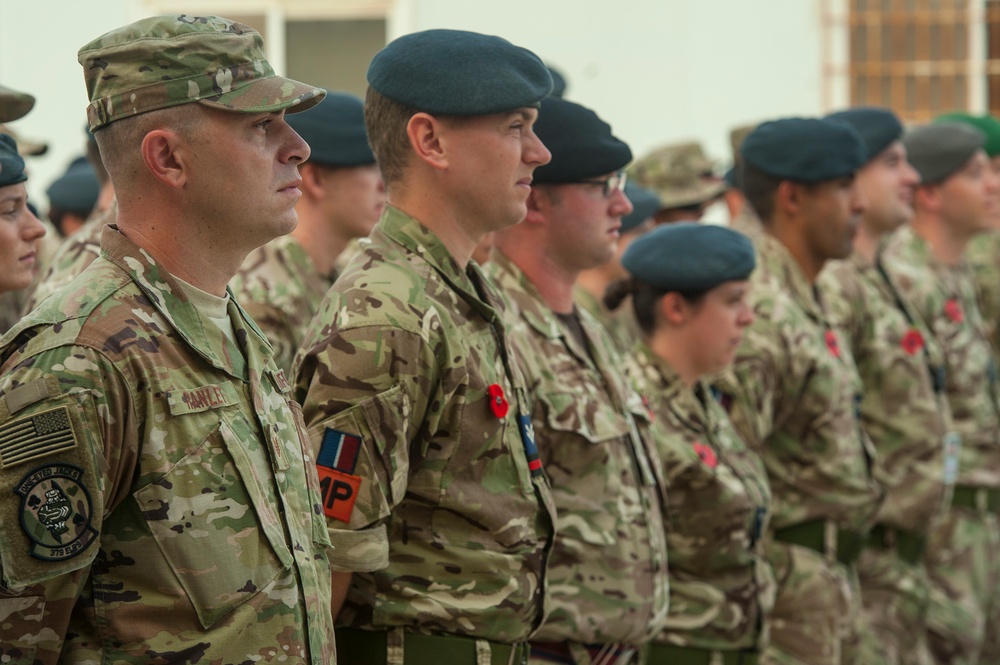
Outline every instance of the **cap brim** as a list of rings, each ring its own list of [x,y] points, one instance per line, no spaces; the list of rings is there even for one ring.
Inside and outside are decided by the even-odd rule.
[[[0,86],[0,123],[12,122],[21,118],[28,114],[35,104],[35,98],[31,95]]]
[[[284,110],[288,113],[295,113],[307,110],[320,102],[327,95],[325,90],[280,76],[273,76],[254,80],[231,91],[214,97],[200,99],[198,102],[208,106],[225,110],[247,113],[258,113]]]

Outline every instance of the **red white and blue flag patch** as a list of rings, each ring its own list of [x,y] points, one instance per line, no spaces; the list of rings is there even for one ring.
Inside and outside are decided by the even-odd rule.
[[[333,429],[327,429],[324,434],[319,454],[317,460],[318,465],[350,474],[354,473],[361,446],[361,437]]]
[[[317,460],[317,469],[322,494],[324,513],[329,517],[348,524],[360,489],[362,478],[353,474],[357,463],[362,441],[359,436],[328,428],[324,434]]]

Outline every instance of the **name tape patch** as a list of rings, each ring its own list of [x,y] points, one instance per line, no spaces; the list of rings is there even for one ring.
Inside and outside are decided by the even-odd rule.
[[[82,554],[99,533],[92,526],[92,502],[82,479],[85,471],[71,464],[52,464],[35,469],[23,477],[13,491],[21,497],[20,522],[23,531],[34,544],[29,550],[30,556],[47,561],[62,561]]]

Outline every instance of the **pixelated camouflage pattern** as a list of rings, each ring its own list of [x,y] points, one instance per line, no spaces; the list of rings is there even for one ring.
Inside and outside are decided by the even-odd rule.
[[[617,309],[611,311],[597,298],[584,288],[577,286],[573,294],[576,305],[586,311],[600,323],[609,336],[619,354],[624,355],[630,355],[635,347],[643,341],[644,335],[635,318],[631,297],[626,298]]]
[[[761,650],[769,641],[769,616],[774,603],[775,579],[765,556],[762,537],[768,525],[771,493],[762,459],[742,442],[721,405],[703,381],[689,389],[667,362],[654,356],[647,346],[639,345],[632,357],[630,372],[642,393],[647,396],[660,434],[657,444],[664,477],[669,490],[667,543],[670,567],[670,608],[666,629],[655,642],[714,650]]]
[[[993,230],[975,237],[970,243],[966,253],[966,260],[972,268],[977,288],[978,302],[989,340],[993,348],[994,357],[1000,357],[1000,230]]]
[[[115,228],[105,229],[102,255],[77,282],[57,294],[1,339],[0,431],[13,420],[52,409],[65,409],[73,421],[75,446],[0,468],[0,518],[6,526],[0,546],[3,585],[0,600],[3,634],[0,659],[16,662],[191,662],[208,663],[263,662],[328,663],[335,659],[325,521],[320,511],[319,487],[298,408],[289,398],[290,386],[271,361],[267,341],[232,300],[227,307],[239,344],[205,321],[184,296],[177,282]],[[77,466],[93,505],[89,519],[99,536],[77,555],[52,562],[31,557],[28,534],[16,526],[21,508],[11,488],[29,473],[58,463]]]
[[[629,166],[628,177],[640,185],[654,191],[660,196],[661,208],[674,208],[688,206],[706,202],[725,191],[726,184],[712,174],[714,163],[707,158],[700,143],[691,142],[664,146],[653,151]]]
[[[183,14],[145,18],[107,33],[83,46],[78,53],[78,60],[82,66],[90,102],[86,112],[91,132],[124,117],[197,101],[228,110],[246,112],[285,111],[294,112],[306,110],[323,99],[326,91],[276,75],[265,57],[261,35],[248,26],[215,16],[196,16]]]
[[[379,223],[330,290],[307,331],[302,349],[296,358],[296,396],[302,401],[312,443],[318,447],[326,428],[359,435],[363,439],[355,473],[362,481],[349,524],[330,519],[328,524],[335,551],[332,562],[336,569],[355,572],[338,624],[376,630],[397,627],[424,633],[451,633],[510,643],[525,640],[544,619],[544,573],[552,540],[555,513],[545,476],[532,478],[516,419],[529,413],[524,383],[511,354],[500,318],[501,301],[475,263],[462,271],[435,234],[399,210],[387,205]],[[502,418],[491,411],[488,388],[499,385],[510,407]]]
[[[664,530],[666,491],[654,469],[657,456],[648,410],[623,373],[623,360],[597,322],[584,312],[577,312],[589,349],[585,347],[547,305],[531,281],[502,251],[496,250],[487,268],[507,303],[505,322],[529,389],[536,442],[551,486],[557,513],[557,535],[548,568],[549,617],[533,638],[540,642],[561,642],[645,644],[663,629],[668,607],[667,553]]]
[[[965,262],[949,267],[935,260],[927,243],[908,226],[893,233],[885,243],[883,264],[896,285],[930,329],[942,348],[946,371],[946,392],[956,430],[962,435],[961,457],[956,484],[961,485],[1000,487],[1000,404],[997,397],[996,365],[987,336],[986,326],[979,312],[972,273]]]
[[[104,226],[115,221],[117,217],[117,203],[113,202],[107,210],[101,213],[94,213],[78,231],[64,240],[41,269],[40,276],[32,287],[27,291],[21,311],[22,316],[34,309],[49,296],[62,288],[85,270],[100,254],[100,245]]]
[[[772,529],[782,529],[818,519],[852,532],[867,532],[879,508],[883,492],[872,476],[874,450],[859,421],[860,379],[844,335],[832,327],[817,294],[785,247],[773,237],[765,233],[755,241],[759,264],[751,279],[750,299],[757,320],[746,330],[731,372],[722,381],[723,390],[732,398],[731,419],[745,442],[762,453],[772,489]],[[803,663],[839,663],[840,639],[850,637],[843,625],[855,625],[860,599],[849,591],[852,572],[834,561],[831,551],[822,555],[798,545],[776,542],[768,550],[778,583],[768,658],[773,662],[790,662],[811,652],[817,654]],[[830,628],[829,620],[834,619],[839,629]]]
[[[295,354],[301,344],[307,326],[317,311],[325,294],[335,279],[335,275],[321,276],[307,253],[295,238],[286,235],[276,239],[249,254],[237,274],[230,283],[230,287],[241,306],[246,310],[271,343],[276,365],[290,374]]]
[[[12,122],[21,118],[28,114],[34,106],[35,99],[32,95],[14,90],[10,88],[0,85],[0,123]]]

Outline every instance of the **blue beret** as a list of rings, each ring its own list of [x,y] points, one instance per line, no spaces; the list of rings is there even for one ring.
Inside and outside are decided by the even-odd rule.
[[[656,192],[627,181],[624,190],[633,207],[633,211],[621,219],[621,233],[627,232],[638,226],[656,213],[660,207],[660,199]]]
[[[563,75],[557,70],[550,66],[546,66],[553,80],[553,88],[550,96],[563,97],[567,87],[567,83]]]
[[[934,122],[961,122],[976,128],[985,135],[985,143],[983,148],[990,158],[1000,155],[1000,120],[990,115],[974,115],[962,112],[954,112],[941,115],[934,119]]]
[[[953,121],[936,123],[916,128],[907,133],[903,140],[907,150],[908,160],[920,175],[923,184],[931,184],[942,181],[963,167],[976,152],[984,147],[986,139],[983,133],[967,124]]]
[[[847,125],[829,120],[812,118],[787,118],[763,123],[747,136],[741,148],[741,154],[746,162],[767,174],[780,179],[809,183],[831,180],[855,173],[866,162],[864,142],[855,130]]]
[[[18,152],[15,140],[10,136],[6,134],[0,134],[0,187],[4,187],[16,184],[21,183],[27,180],[27,176],[24,170],[24,161]]]
[[[632,242],[622,256],[621,265],[637,279],[660,290],[693,293],[706,291],[724,282],[747,279],[756,267],[755,253],[752,243],[745,235],[725,227],[694,222],[682,222],[660,225]]]
[[[826,119],[842,122],[851,126],[861,137],[864,142],[866,150],[866,162],[870,161],[893,143],[901,138],[903,134],[903,126],[896,115],[888,109],[873,107],[858,107],[837,112],[827,115]]]
[[[309,161],[330,166],[347,167],[374,164],[376,160],[368,142],[365,128],[363,100],[353,95],[327,90],[326,97],[308,111],[286,116],[286,121],[311,147]]]
[[[100,190],[100,185],[93,168],[84,156],[74,160],[63,175],[52,183],[46,191],[51,207],[56,207],[85,216],[90,214],[97,202]]]
[[[534,126],[534,131],[552,154],[551,162],[535,169],[532,181],[538,183],[569,183],[610,173],[624,168],[632,159],[632,152],[626,144],[611,134],[611,127],[591,110],[578,104],[556,97],[547,97],[541,103],[538,119]]]
[[[553,85],[548,69],[536,55],[499,37],[458,30],[434,29],[403,36],[390,43],[374,56],[367,71],[367,81],[376,92],[398,103],[420,111],[441,115],[470,116],[507,112],[521,107],[534,106],[551,92]]]

